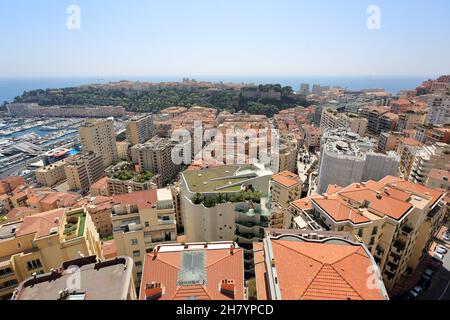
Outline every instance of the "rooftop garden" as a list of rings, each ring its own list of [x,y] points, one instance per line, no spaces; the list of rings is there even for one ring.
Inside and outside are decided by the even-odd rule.
[[[250,165],[236,166],[229,165],[211,169],[196,171],[185,171],[183,175],[191,191],[200,193],[215,192],[220,190],[220,192],[236,192],[241,190],[241,184],[249,178],[244,176],[235,175],[237,171],[241,172],[249,170],[254,170],[254,167]]]
[[[262,193],[259,191],[254,191],[249,190],[245,191],[242,191],[232,195],[224,194],[219,194],[211,196],[205,196],[199,193],[197,193],[191,201],[196,205],[204,204],[203,205],[208,208],[212,208],[218,204],[228,203],[229,202],[234,203],[238,203],[247,201],[251,201],[254,203],[261,203]]]
[[[116,179],[123,181],[127,181],[132,180],[136,182],[143,183],[144,183],[150,180],[154,177],[154,174],[150,172],[144,172],[140,174],[137,173],[131,170],[121,170],[113,175],[113,178]]]
[[[66,238],[80,237],[83,236],[84,232],[85,225],[86,219],[86,215],[83,211],[82,213],[71,215],[66,218],[66,223],[63,234]]]

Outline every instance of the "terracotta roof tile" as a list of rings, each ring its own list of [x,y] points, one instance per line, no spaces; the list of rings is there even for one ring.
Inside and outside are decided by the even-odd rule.
[[[371,289],[367,286],[367,282],[372,276],[372,272],[368,272],[373,266],[372,261],[360,245],[325,243],[279,240],[271,240],[273,253],[275,259],[281,294],[284,300],[297,300],[301,299],[308,300],[339,300],[356,299],[375,300],[384,299],[381,288],[376,287]]]

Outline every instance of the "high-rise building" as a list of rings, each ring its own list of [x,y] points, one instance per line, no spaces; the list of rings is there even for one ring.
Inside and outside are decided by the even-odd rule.
[[[435,125],[450,124],[450,95],[443,95],[441,96],[434,96],[430,98],[429,103],[430,112],[429,117],[429,123]]]
[[[426,182],[430,170],[435,169],[445,169],[450,162],[450,145],[445,144],[441,143],[438,143],[431,146],[424,146],[418,149],[415,154],[409,177],[409,180],[414,183],[423,184]]]
[[[104,160],[102,156],[97,154],[92,153],[88,153],[75,156],[67,161],[65,168],[65,173],[70,189],[76,191],[81,191],[83,192],[89,189],[92,184],[100,179],[105,175],[104,170]]]
[[[277,203],[284,208],[287,208],[290,202],[294,201],[300,198],[302,193],[302,181],[298,175],[288,171],[284,171],[279,173],[272,176],[271,183],[271,193],[272,201]]]
[[[327,130],[323,136],[321,142],[321,160],[319,172],[318,192],[321,194],[325,192],[329,185],[338,184],[336,185],[345,186],[355,182],[360,182],[373,179],[378,180],[388,175],[396,175],[400,159],[395,152],[389,152],[386,154],[377,153],[373,151],[373,146],[368,138],[362,138],[358,135],[343,129]]]
[[[314,196],[296,201],[291,204],[290,211],[292,215],[293,228],[307,229],[316,231],[320,230],[351,233],[356,241],[364,243],[374,257],[382,272],[384,282],[389,292],[397,284],[401,285],[417,268],[425,252],[429,250],[435,236],[440,229],[446,212],[445,191],[429,188],[395,177],[388,176],[378,182],[370,181],[363,183],[355,183],[348,186],[331,186],[323,196]]]
[[[372,255],[364,244],[354,242],[334,233],[321,232],[317,233],[298,232],[289,230],[270,230],[262,242],[254,243],[257,299],[262,300],[388,300],[389,298],[378,267]]]
[[[105,169],[107,167],[119,159],[117,150],[115,133],[114,131],[113,120],[102,120],[90,119],[86,120],[85,124],[79,128],[79,133],[82,146],[83,152],[92,152],[103,157]]]
[[[298,171],[297,163],[299,150],[297,141],[294,135],[285,135],[280,138],[279,146],[278,161],[278,172],[289,171],[294,172]]]
[[[339,113],[333,109],[325,109],[322,114],[320,126],[323,129],[330,129],[345,128],[363,137],[367,133],[368,120],[364,118],[357,114],[349,113]]]
[[[177,143],[167,138],[155,137],[143,144],[138,144],[131,148],[131,152],[132,162],[136,165],[138,165],[141,171],[149,171],[155,174],[160,174],[163,184],[167,184],[176,177],[181,168],[181,166],[174,163],[172,159],[172,151]]]
[[[42,168],[40,168],[35,171],[36,181],[43,186],[52,187],[66,180],[65,167],[67,163],[66,159],[59,161]]]
[[[386,132],[395,131],[397,127],[399,117],[397,114],[390,112],[390,109],[386,107],[372,106],[371,107],[363,108],[360,113],[364,117],[368,120],[368,132],[372,134],[378,135],[382,132]]]
[[[153,115],[139,115],[141,116],[136,116],[129,120],[126,124],[126,137],[128,142],[133,146],[137,144],[141,144],[147,141],[152,138],[154,130],[153,125]]]
[[[269,185],[273,172],[266,169],[262,165],[254,164],[255,165],[231,166],[223,166],[201,170],[186,171],[182,173],[181,194],[181,208],[186,239],[189,242],[236,241],[240,247],[245,249],[246,260],[252,260],[252,242],[261,239],[262,229],[269,226],[271,200],[269,196]],[[253,272],[253,266],[246,264],[246,276],[251,276]]]
[[[133,277],[136,287],[139,287],[140,282],[143,270],[143,264],[146,253],[151,252],[157,244],[171,242],[176,242],[177,234],[177,228],[174,205],[170,189],[159,189],[114,196],[112,202],[112,214],[111,219],[113,227],[113,234],[118,255],[131,256],[134,261],[134,266]]]

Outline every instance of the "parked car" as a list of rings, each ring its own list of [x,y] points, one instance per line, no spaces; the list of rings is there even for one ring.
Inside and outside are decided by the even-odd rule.
[[[448,249],[444,246],[443,245],[439,245],[438,244],[437,249],[443,250],[441,251],[446,252],[444,254],[448,253]]]
[[[434,271],[432,269],[428,268],[422,275],[422,277],[427,279],[431,279],[434,273]]]
[[[441,254],[435,252],[434,257],[433,255],[432,260],[436,261],[437,262],[442,263],[444,258],[445,257]]]
[[[424,289],[424,290],[428,288],[431,284],[431,278],[428,278],[424,276],[423,275],[421,279],[418,283],[417,286],[418,286]]]
[[[416,298],[423,293],[423,288],[419,286],[414,287],[411,291],[410,289],[410,293],[411,297]]]
[[[445,255],[447,252],[447,250],[442,248],[437,247],[435,250],[435,253],[442,254],[440,255]]]
[[[450,241],[450,234],[448,233],[446,233],[443,238],[445,241]]]

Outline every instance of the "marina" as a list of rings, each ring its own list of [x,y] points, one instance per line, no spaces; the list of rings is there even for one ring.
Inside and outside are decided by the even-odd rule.
[[[27,167],[32,164],[42,159],[45,154],[52,150],[64,147],[68,154],[73,154],[77,152],[76,147],[78,143],[78,128],[85,121],[82,119],[55,119],[49,120],[35,119],[3,118],[0,122],[0,178],[15,174],[27,176]]]

